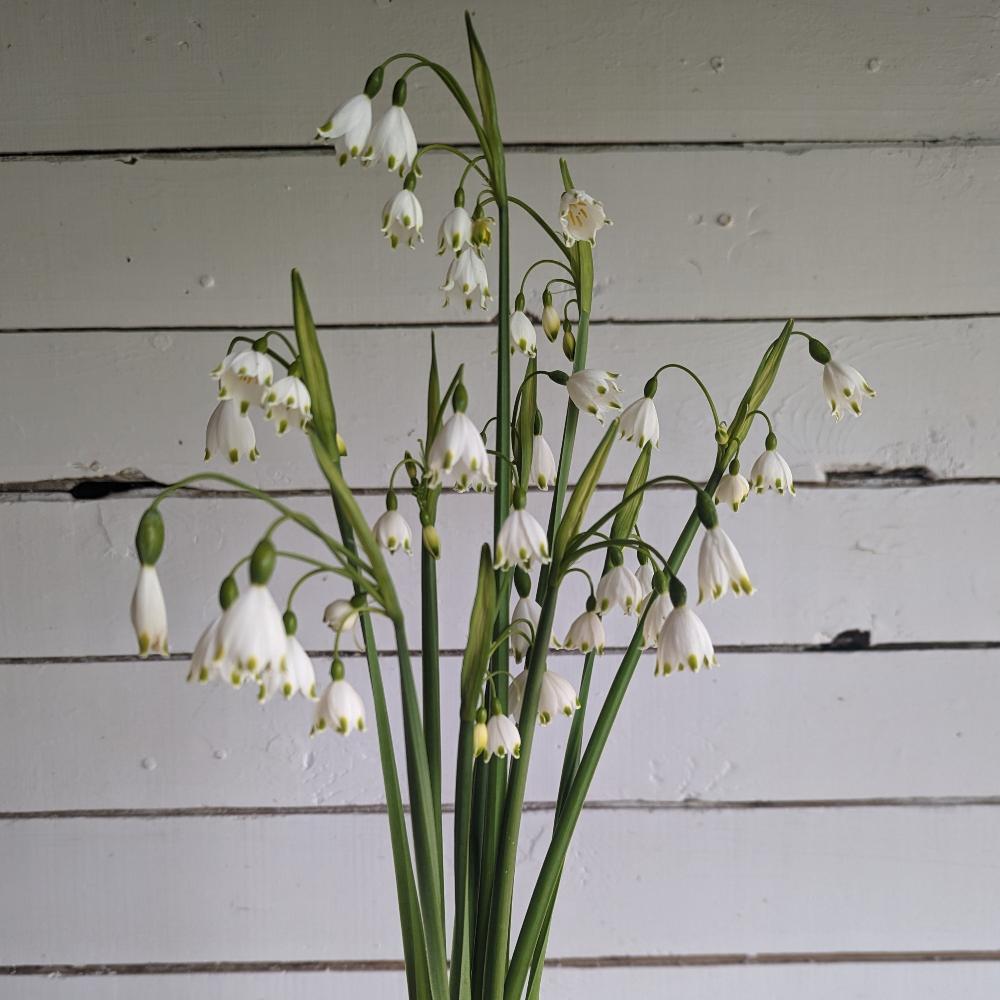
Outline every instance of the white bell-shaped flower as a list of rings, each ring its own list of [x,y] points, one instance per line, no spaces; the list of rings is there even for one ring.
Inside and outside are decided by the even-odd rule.
[[[688,668],[695,672],[703,666],[710,667],[717,663],[712,641],[706,628],[695,612],[683,604],[672,609],[663,623],[658,640],[655,673],[665,676],[676,670]]]
[[[438,254],[444,254],[448,249],[457,254],[465,247],[471,246],[472,226],[472,220],[467,210],[462,206],[455,206],[445,217],[440,225],[438,233]]]
[[[520,757],[521,741],[520,734],[517,726],[512,718],[498,711],[491,716],[487,724],[487,741],[483,760],[489,760],[492,755],[504,760],[508,755],[516,759]]]
[[[566,649],[578,650],[584,653],[595,652],[599,654],[603,653],[606,640],[604,626],[600,617],[595,611],[588,609],[577,617],[570,626],[563,644]]]
[[[843,415],[841,407],[845,403],[855,416],[860,416],[862,411],[861,394],[875,398],[876,392],[858,370],[850,366],[830,359],[823,367],[822,381],[824,393],[830,405],[833,418],[839,421]]]
[[[333,632],[339,636],[344,633],[350,634],[354,642],[356,648],[360,650],[364,648],[363,638],[360,625],[360,613],[358,609],[350,600],[342,599],[336,599],[326,606],[323,617],[323,621]]]
[[[404,188],[387,201],[382,211],[382,231],[394,249],[404,240],[411,249],[416,241],[423,242],[421,231],[423,223],[423,210],[418,198],[412,190]]]
[[[542,434],[534,434],[532,445],[532,453],[529,477],[531,482],[544,491],[557,480],[557,465],[555,457],[551,448]]]
[[[537,353],[537,338],[534,326],[523,310],[516,310],[512,315],[510,321],[510,336],[512,353],[516,350],[528,357],[534,357]]]
[[[738,470],[734,473],[730,471],[722,476],[716,489],[714,498],[717,503],[725,503],[731,506],[733,511],[737,511],[750,494],[750,483]]]
[[[471,308],[476,290],[479,290],[481,308],[485,310],[487,301],[492,298],[486,266],[476,248],[469,246],[463,249],[450,263],[445,281],[440,288],[448,292],[457,287],[462,292],[467,310]],[[447,307],[450,297],[446,295],[444,303]]]
[[[572,684],[560,675],[550,670],[546,670],[542,677],[537,712],[538,722],[543,726],[547,725],[558,715],[571,716],[579,706],[576,691]],[[529,672],[525,670],[512,680],[508,692],[508,708],[511,716],[521,722],[520,718],[524,692]]]
[[[366,165],[384,162],[390,171],[397,171],[401,177],[412,168],[417,152],[417,142],[413,128],[406,112],[402,106],[392,105],[372,129],[361,158]]]
[[[366,148],[372,124],[372,103],[368,94],[360,94],[351,98],[338,108],[325,123],[317,129],[317,138],[334,141],[341,165],[347,162],[348,157],[355,158]]]
[[[521,662],[527,653],[535,637],[541,611],[540,606],[529,595],[518,599],[511,614],[512,631],[511,636],[511,645],[516,662]]]
[[[154,565],[141,565],[139,574],[131,603],[131,619],[138,643],[140,657],[145,658],[151,653],[168,656],[167,616],[164,597],[156,569]]]
[[[202,633],[195,645],[187,677],[188,682],[206,683],[226,679],[224,673],[224,662],[221,658],[216,656],[217,650],[217,638],[218,630],[223,614],[219,614]]]
[[[219,399],[235,399],[240,404],[241,412],[246,413],[251,405],[260,405],[264,389],[272,384],[274,374],[272,360],[265,354],[252,348],[230,354],[212,373],[219,381]]]
[[[385,511],[376,521],[373,526],[373,533],[378,544],[390,553],[395,553],[399,548],[411,555],[412,538],[409,525],[397,509],[393,508]]]
[[[310,393],[304,382],[296,376],[290,375],[280,379],[264,391],[261,402],[265,410],[265,419],[275,421],[276,432],[279,436],[283,435],[292,423],[304,430],[312,418]]]
[[[501,526],[496,540],[494,556],[494,568],[510,569],[518,565],[529,570],[536,559],[541,563],[549,563],[550,556],[546,531],[533,515],[523,509],[512,509]]]
[[[620,395],[621,390],[616,381],[618,373],[594,369],[585,369],[570,375],[567,384],[567,390],[572,401],[579,409],[595,416],[599,422],[603,424],[605,413],[621,409]]]
[[[286,659],[287,639],[281,612],[265,584],[252,583],[224,613],[217,632],[217,659],[224,659],[229,676],[234,672],[258,677],[270,666],[282,671]]]
[[[750,480],[758,495],[772,488],[782,495],[786,489],[794,496],[795,490],[791,470],[787,462],[777,451],[775,441],[775,447],[767,447],[755,461],[751,469]]]
[[[342,662],[337,659],[331,671],[332,681],[318,699],[314,724],[311,731],[312,735],[329,729],[346,736],[353,730],[361,732],[366,728],[364,704],[360,696],[350,683],[344,679],[344,670]]]
[[[653,399],[643,396],[624,409],[621,415],[619,424],[620,436],[626,440],[635,444],[641,449],[649,442],[653,443],[654,447],[659,447],[660,431],[657,412]]]
[[[593,246],[596,242],[596,235],[599,229],[612,223],[606,214],[602,203],[594,199],[584,191],[577,189],[571,189],[564,192],[560,201],[560,221],[566,245],[571,248],[577,241],[588,242]]]
[[[562,323],[559,313],[555,308],[550,299],[543,302],[543,308],[541,316],[541,320],[543,331],[550,342],[554,342],[561,329]]]
[[[754,590],[740,554],[722,528],[717,525],[705,530],[699,553],[698,567],[699,603],[708,599],[717,600],[730,589],[736,596],[753,594]]]
[[[480,432],[463,411],[458,410],[446,421],[436,436],[428,454],[428,465],[432,485],[455,485],[459,490],[491,488],[495,485],[488,453]]]
[[[231,463],[236,464],[242,457],[254,461],[260,456],[256,446],[254,427],[248,415],[241,411],[241,405],[236,399],[226,399],[219,402],[210,416],[206,430],[205,461],[209,460],[217,453],[225,454]]]
[[[662,626],[673,607],[668,595],[664,593],[652,595],[651,601],[643,623],[643,648],[652,648],[657,644]]]
[[[614,566],[605,573],[598,583],[596,590],[597,609],[603,614],[616,605],[627,615],[632,615],[637,610],[644,596],[642,586],[635,573],[623,564]]]
[[[283,663],[277,665],[273,663],[261,674],[258,698],[262,703],[275,694],[279,694],[287,700],[300,693],[309,700],[317,701],[315,671],[311,660],[295,633],[297,623],[294,614],[290,611],[284,615],[286,635],[286,655]]]
[[[639,564],[635,574],[642,590],[643,600],[651,593],[654,574],[654,569],[651,563],[649,561]],[[642,607],[642,601],[639,606]]]

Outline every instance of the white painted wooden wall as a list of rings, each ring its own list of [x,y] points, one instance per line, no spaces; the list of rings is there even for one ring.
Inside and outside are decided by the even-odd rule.
[[[817,366],[793,349],[772,398],[783,449],[802,484],[796,499],[755,498],[727,524],[748,557],[760,594],[706,611],[724,666],[712,674],[654,682],[650,663],[640,668],[576,839],[551,942],[547,998],[629,996],[769,1000],[995,998],[1000,990],[1000,420],[996,387],[1000,361],[1000,4],[993,0],[513,0],[479,6],[475,20],[495,72],[514,187],[554,215],[558,154],[569,155],[576,182],[604,199],[617,225],[600,239],[591,359],[620,368],[633,394],[655,363],[678,360],[702,370],[728,411],[787,314],[859,366],[881,390],[862,420],[833,426],[819,393]],[[451,0],[10,0],[0,8],[0,501],[0,862],[0,998],[14,1000],[401,997],[400,953],[374,737],[308,741],[306,709],[184,685],[184,655],[211,612],[216,582],[266,519],[250,502],[217,496],[179,498],[167,511],[170,544],[162,561],[176,654],[169,662],[136,662],[126,611],[135,571],[132,534],[151,487],[198,467],[214,366],[233,331],[289,325],[288,269],[302,268],[331,364],[354,483],[374,493],[414,432],[432,323],[445,369],[466,359],[474,410],[488,407],[492,335],[480,313],[440,312],[441,263],[431,248],[391,255],[376,226],[391,178],[344,168],[310,142],[314,127],[389,52],[420,49],[468,77],[460,4]],[[487,502],[444,499],[443,645],[459,649],[468,608],[469,538],[486,532]],[[247,475],[322,517],[328,511],[304,442],[260,431],[263,458]],[[703,405],[684,385],[664,380],[661,467],[701,474],[708,463]],[[544,849],[564,730],[553,724],[536,750],[521,868],[535,870]],[[468,141],[468,130],[431,80],[415,76],[409,104],[421,141]],[[432,236],[456,178],[452,163],[430,158],[420,189]],[[646,507],[646,533],[665,544],[685,514],[686,497],[667,490]],[[327,640],[316,616],[334,585],[304,594],[304,637],[319,652]],[[544,248],[526,225],[514,244],[519,267]],[[409,608],[416,605],[416,568],[398,571]],[[610,470],[620,484],[629,458],[622,452]],[[100,497],[110,480],[139,488]]]

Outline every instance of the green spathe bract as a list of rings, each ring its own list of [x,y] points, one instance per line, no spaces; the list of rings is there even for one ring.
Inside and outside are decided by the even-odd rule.
[[[537,381],[543,376],[564,388],[570,375],[559,369],[559,348],[552,346],[552,285],[571,293],[562,315],[565,353],[575,374],[587,368],[594,275],[592,244],[565,239],[530,205],[508,188],[497,98],[485,55],[469,15],[465,16],[477,107],[448,69],[415,53],[398,53],[373,69],[363,91],[372,99],[381,91],[387,69],[399,60],[408,64],[392,86],[393,102],[407,101],[407,76],[419,70],[431,72],[456,100],[480,147],[475,156],[442,142],[421,148],[452,154],[463,162],[452,204],[465,205],[465,184],[483,184],[473,212],[482,229],[495,213],[495,238],[467,251],[498,256],[495,410],[482,433],[490,436],[496,469],[492,533],[482,546],[474,588],[470,580],[469,629],[460,672],[443,679],[460,693],[454,799],[454,924],[446,927],[444,867],[445,811],[442,801],[441,691],[437,564],[442,549],[437,524],[441,488],[428,467],[428,456],[451,408],[482,425],[487,400],[469,395],[461,364],[442,393],[436,344],[432,334],[424,438],[402,455],[391,476],[404,469],[413,496],[396,500],[400,484],[390,477],[385,507],[402,515],[415,503],[421,530],[421,649],[419,687],[410,654],[406,617],[387,561],[348,481],[346,448],[338,431],[334,392],[302,278],[297,270],[290,275],[295,344],[273,330],[258,339],[239,336],[303,379],[313,403],[309,440],[330,494],[336,528],[329,528],[265,492],[218,472],[190,476],[162,492],[139,522],[135,545],[142,565],[155,565],[165,544],[160,502],[187,484],[221,482],[269,505],[277,518],[253,549],[224,574],[218,597],[224,612],[239,594],[236,574],[247,562],[250,583],[267,586],[279,561],[302,565],[303,573],[290,589],[283,619],[286,635],[295,635],[299,623],[292,606],[300,587],[314,578],[338,581],[360,620],[384,783],[408,992],[410,1000],[516,1000],[539,997],[550,923],[570,842],[602,754],[643,650],[643,613],[602,702],[588,705],[594,653],[585,656],[577,705],[566,743],[552,834],[522,922],[514,926],[512,903],[524,796],[562,581],[590,554],[603,559],[604,572],[636,557],[653,568],[653,590],[681,606],[687,596],[678,574],[699,531],[719,523],[713,497],[725,469],[739,470],[738,454],[758,415],[771,424],[761,410],[794,331],[791,320],[768,347],[730,422],[723,422],[704,381],[677,360],[650,359],[644,392],[651,399],[668,372],[679,370],[694,381],[710,407],[713,425],[704,442],[713,464],[706,482],[651,472],[653,444],[640,448],[619,499],[595,520],[589,513],[612,448],[630,446],[618,440],[618,421],[611,422],[571,488],[570,479],[580,412],[567,395],[556,474],[549,499],[546,546],[552,557],[534,582],[525,570],[494,569],[494,542],[511,509],[524,507],[535,435],[543,430]],[[521,376],[512,379],[509,343],[511,208],[537,224],[554,249],[526,270],[515,299],[516,310],[529,308],[524,282],[536,267],[552,271],[542,294],[551,359],[527,359]],[[507,713],[511,664],[509,611],[512,582],[523,599],[535,588],[537,629],[526,655],[526,674],[518,680],[520,756],[476,757],[487,716]],[[669,482],[695,490],[691,510],[671,551],[664,555],[643,538],[637,525],[651,489]],[[394,632],[403,726],[392,726],[372,623],[373,614],[386,618]],[[286,549],[283,537],[306,532],[322,557]],[[338,633],[332,662],[335,681],[357,670],[357,661],[340,659]],[[574,185],[567,162],[561,160],[551,204]],[[409,820],[397,768],[395,741],[403,739]],[[827,347],[804,334],[814,361],[829,362]],[[489,470],[470,469],[468,480],[474,485],[489,485]],[[414,191],[421,176],[416,164],[403,183]],[[280,351],[268,346],[271,338],[285,342]],[[585,740],[586,713],[594,716]]]

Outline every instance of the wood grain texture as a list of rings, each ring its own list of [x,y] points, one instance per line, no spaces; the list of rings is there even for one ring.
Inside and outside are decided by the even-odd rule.
[[[617,728],[598,770],[591,794],[592,801],[737,802],[995,795],[995,761],[1000,754],[994,707],[1000,699],[1000,651],[832,654],[724,654],[718,671],[654,680],[651,655],[640,666]],[[0,665],[0,703],[17,707],[0,732],[0,785],[4,812],[93,809],[263,808],[368,805],[385,801],[373,733],[347,739],[307,736],[313,709],[301,701],[256,705],[252,693],[183,683],[187,664],[122,662]],[[542,731],[529,778],[528,797],[535,802],[554,801],[568,726],[561,718]],[[456,737],[458,660],[446,657],[443,663],[445,747],[454,747]],[[393,719],[400,719],[396,664],[389,656],[383,664]],[[605,695],[613,670],[602,665],[593,679],[591,719]],[[370,711],[371,703],[363,664],[352,659],[347,666]],[[577,681],[579,660],[558,657],[550,666]],[[446,799],[453,797],[454,754],[444,760]],[[327,664],[317,659],[320,680]]]
[[[993,1000],[1000,985],[1000,968],[996,963],[951,962],[937,965],[925,962],[878,965],[802,965],[783,967],[698,968],[666,969],[619,968],[598,970],[552,968],[545,973],[546,996],[558,999],[594,1000],[618,992],[640,997],[668,996],[674,1000],[715,1000],[722,995],[746,1000],[843,1000],[844,996],[856,1000],[952,1000],[958,994],[965,1000]],[[367,1000],[404,1000],[407,990],[401,973],[277,973],[267,974],[128,976],[0,979],[0,997],[4,1000],[131,1000],[140,995],[146,1000],[325,1000],[332,996],[362,996]]]
[[[654,141],[996,137],[999,132],[995,8],[985,0],[967,0],[937,5],[898,0],[873,6],[858,0],[837,4],[751,1],[735,9],[724,0],[701,3],[622,1],[610,18],[601,4],[518,0],[499,9],[480,4],[475,22],[490,61],[501,101],[507,142]],[[320,0],[297,3],[293,17],[278,0],[203,2],[184,7],[113,0],[86,14],[66,0],[10,4],[3,29],[7,42],[0,83],[6,96],[0,124],[3,151],[302,144],[338,102],[359,91],[374,63],[399,50],[415,50],[448,65],[465,83],[470,78],[459,0],[437,0],[429,18],[426,4],[407,2],[328,5]],[[470,128],[428,73],[414,76],[408,104],[423,140],[468,140]]]
[[[0,341],[2,476],[9,483],[134,473],[163,483],[200,470],[205,427],[216,389],[207,374],[223,356],[231,336],[223,332],[189,331],[7,334]],[[831,471],[922,467],[935,477],[1000,476],[1000,414],[979,402],[990,398],[1000,361],[1000,319],[814,323],[805,327],[830,345],[836,355],[859,367],[881,392],[861,419],[834,423],[820,391],[820,369],[806,357],[805,342],[796,338],[767,404],[780,436],[780,449],[798,479],[821,480]],[[429,357],[429,330],[326,330],[321,337],[331,369],[340,427],[351,449],[344,469],[355,487],[386,487],[391,470],[405,449],[415,450],[423,431],[412,419],[425,408],[425,372]],[[703,374],[724,413],[732,413],[776,327],[768,323],[617,327],[604,324],[591,330],[592,365],[620,370],[627,400],[638,394],[654,367],[669,360],[684,363]],[[677,372],[664,375],[656,400],[664,438],[653,468],[701,475],[715,456],[708,409],[694,385]],[[257,419],[260,462],[238,466],[235,474],[265,488],[320,488],[324,485],[307,442],[294,432],[277,441],[270,425]],[[494,334],[490,329],[451,327],[436,331],[440,364],[447,377],[464,360],[471,415],[484,421],[492,397]],[[557,446],[566,393],[543,378],[538,390],[549,440]],[[636,451],[623,445],[612,452],[605,481],[625,483]],[[577,468],[597,441],[600,427],[588,417],[581,422]],[[37,382],[25,372],[43,372],[54,417],[38,418]],[[742,460],[748,469],[762,445],[763,432],[753,432]],[[542,365],[566,364],[557,351],[542,346]],[[392,386],[389,392],[372,392],[372,385]]]
[[[1000,489],[992,485],[967,490],[957,487],[803,492],[798,498],[759,496],[722,520],[741,551],[760,593],[750,598],[727,597],[702,611],[716,643],[808,643],[826,640],[847,629],[869,629],[873,642],[994,640],[1000,638],[994,609],[1000,602],[1000,584],[988,557],[992,544],[981,529],[999,515]],[[127,612],[136,572],[132,538],[146,499],[120,498],[86,503],[16,502],[4,506],[5,529],[11,540],[8,556],[23,572],[0,577],[0,604],[5,610],[0,655],[45,657],[132,653],[135,647]],[[191,650],[200,631],[215,615],[218,584],[233,564],[247,553],[273,518],[255,500],[190,498],[175,501],[166,508],[167,547],[159,565],[173,622],[172,645],[177,651]],[[479,555],[473,541],[489,539],[491,500],[485,496],[448,496],[442,499],[439,521],[444,553],[441,566],[442,649],[464,648],[470,597],[466,583]],[[659,547],[670,547],[691,508],[685,492],[667,491],[648,501],[639,520],[645,537]],[[338,582],[312,582],[295,601],[305,642],[313,647],[329,643],[329,634],[319,622],[324,604],[345,590]],[[419,561],[397,554],[392,565],[414,647],[419,644]],[[575,573],[563,585],[556,625],[561,637],[586,600],[586,582]],[[608,615],[608,642],[622,645],[631,634],[633,619]],[[320,520],[332,520],[325,498],[305,498],[296,506]],[[272,582],[281,597],[299,571],[284,563]],[[284,540],[309,553],[311,536],[290,529]],[[382,508],[377,498],[363,498],[363,508],[373,520]],[[950,586],[940,586],[942,567],[961,567]],[[615,499],[603,492],[592,505],[595,514]],[[391,648],[391,633],[378,621],[375,634]],[[694,586],[694,558],[681,575]],[[528,505],[545,516],[533,494]],[[409,500],[399,508],[413,519]]]
[[[677,954],[823,951],[834,938],[841,950],[987,949],[995,947],[1000,808],[830,809],[589,814],[582,820],[567,861],[549,951],[554,955],[661,954],[666,948]],[[0,961],[21,963],[399,958],[387,830],[383,815],[249,819],[77,820],[10,822],[0,825],[0,838],[8,873],[0,905]],[[538,870],[552,817],[538,812],[524,818],[516,909],[524,905],[525,879]]]
[[[0,230],[19,234],[0,248],[0,326],[7,328],[139,327],[289,324],[289,269],[301,265],[318,323],[392,323],[476,318],[459,303],[441,310],[446,265],[432,249],[439,218],[450,206],[457,168],[439,157],[430,161],[419,187],[430,241],[416,252],[392,252],[378,230],[381,206],[399,183],[388,176],[337,166],[332,157],[303,154],[244,158],[140,158],[130,165],[117,159],[0,162]],[[617,225],[601,235],[596,256],[595,318],[640,319],[739,318],[950,314],[1000,311],[1000,295],[992,259],[1000,217],[1000,147],[853,148],[702,149],[574,154],[571,161],[575,181],[603,199]],[[514,154],[509,161],[510,186],[554,222],[560,185],[554,154]],[[520,216],[515,237],[514,273],[554,248]]]

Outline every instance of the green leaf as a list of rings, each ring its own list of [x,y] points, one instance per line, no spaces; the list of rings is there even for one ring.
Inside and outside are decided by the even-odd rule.
[[[481,552],[476,595],[471,612],[468,639],[463,659],[461,675],[461,718],[466,721],[474,721],[477,707],[487,665],[496,606],[496,589],[490,547],[484,543]]]
[[[467,10],[465,18],[474,80],[483,116],[483,124],[491,142],[496,142],[499,146],[500,138],[497,128],[497,116],[495,92],[486,58],[473,27],[471,14]]]
[[[636,524],[644,495],[640,493],[618,511],[613,520],[610,534],[612,538],[629,538]],[[652,443],[648,442],[643,448],[631,472],[623,492],[623,499],[640,489],[646,482],[648,475],[651,457]]]
[[[441,405],[440,390],[440,383],[436,350],[436,340],[433,330],[431,336],[431,361],[428,382],[427,407],[427,436],[426,443],[428,450],[433,442],[431,435],[435,429],[434,424]]]
[[[529,479],[532,457],[534,422],[537,405],[537,379],[535,375],[537,367],[536,358],[530,358],[526,367],[525,380],[521,391],[519,409],[516,418],[516,443],[515,458],[518,470],[518,479],[522,488],[526,488]]]
[[[321,351],[309,304],[301,277],[297,269],[292,269],[291,276],[294,322],[302,368],[302,377],[309,391],[313,417],[311,426],[330,455],[339,465],[339,453],[336,442],[336,417],[326,364]]]
[[[611,423],[588,462],[575,487],[557,531],[553,555],[553,563],[558,564],[569,543],[578,531],[604,468],[618,429],[618,420]]]

